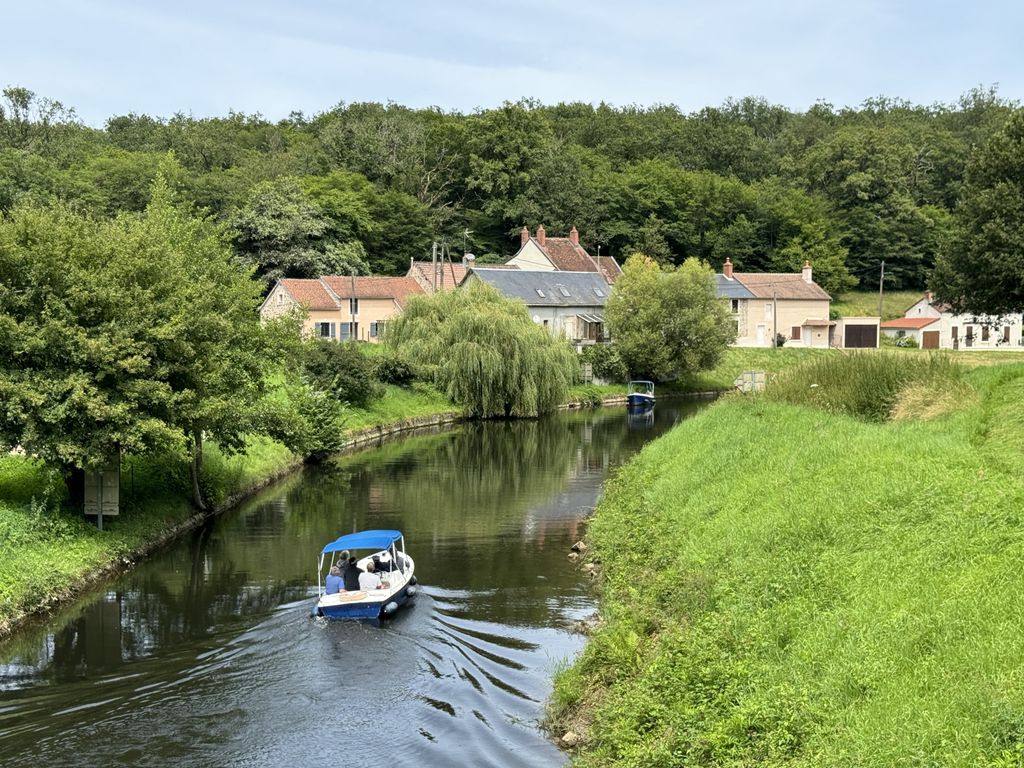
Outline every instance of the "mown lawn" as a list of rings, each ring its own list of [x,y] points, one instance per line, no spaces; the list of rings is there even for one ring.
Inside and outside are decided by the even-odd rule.
[[[589,740],[574,763],[580,766],[965,766],[1020,766],[1024,758],[1024,478],[1019,471],[1024,453],[1024,365],[970,369],[962,379],[973,393],[935,419],[910,418],[880,423],[752,396],[729,396],[649,446],[609,484],[589,531],[592,556],[602,564],[601,623],[578,662],[558,676],[551,707],[554,727],[582,731]]]

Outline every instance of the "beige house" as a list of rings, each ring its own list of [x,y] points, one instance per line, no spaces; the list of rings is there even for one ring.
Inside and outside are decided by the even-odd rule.
[[[379,341],[388,321],[402,312],[406,301],[411,296],[423,294],[424,290],[415,279],[408,277],[359,277],[325,276],[317,279],[283,279],[278,281],[259,309],[262,319],[268,320],[299,308],[306,312],[302,331],[309,336],[340,340]]]
[[[946,349],[1019,350],[1024,344],[1024,316],[1020,312],[999,316],[963,314],[953,314],[948,305],[935,302],[933,295],[929,292],[905,311],[905,317],[881,323],[882,332],[891,337],[910,337],[923,349]]]
[[[613,284],[621,273],[621,269],[615,259],[609,256],[592,256],[579,245],[579,234],[574,226],[566,238],[547,237],[544,227],[540,225],[535,236],[531,237],[528,229],[524,227],[521,232],[521,246],[518,252],[505,264],[526,271],[546,271],[595,272],[600,274],[608,284]]]
[[[775,345],[776,337],[782,337],[787,345],[828,348],[833,324],[829,317],[831,297],[813,281],[811,265],[807,262],[800,273],[734,273],[731,261],[727,257],[722,273],[716,276],[718,296],[728,302],[737,328],[736,346],[753,347],[770,347]]]

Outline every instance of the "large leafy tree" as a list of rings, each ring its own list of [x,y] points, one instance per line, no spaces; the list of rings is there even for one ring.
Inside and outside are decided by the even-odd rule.
[[[524,304],[502,296],[492,287],[476,282],[458,290],[412,299],[402,315],[390,323],[385,342],[416,363],[432,371],[436,385],[473,417],[516,416],[533,416],[553,410],[562,402],[578,371],[576,355],[565,341],[555,338],[531,320]]]
[[[691,257],[678,267],[665,267],[639,253],[628,258],[608,300],[606,315],[613,338],[632,376],[662,381],[714,367],[727,347],[735,338],[735,328],[725,304],[716,295],[713,272],[708,266]]]
[[[0,444],[17,445],[64,470],[74,492],[83,470],[101,465],[118,454],[188,446],[192,454],[194,501],[202,509],[198,480],[204,436],[213,436],[227,449],[243,449],[243,434],[253,426],[252,409],[262,391],[267,357],[257,313],[259,287],[237,265],[224,238],[204,220],[194,218],[172,205],[166,185],[158,178],[146,212],[100,223],[60,206],[22,206],[0,220],[0,353]]]
[[[972,159],[961,203],[955,214],[955,230],[948,247],[936,267],[933,283],[936,294],[958,310],[996,315],[1020,311],[1024,306],[1024,110],[1018,110]]]

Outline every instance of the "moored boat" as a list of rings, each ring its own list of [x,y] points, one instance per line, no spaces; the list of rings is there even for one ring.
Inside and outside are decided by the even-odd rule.
[[[404,537],[399,530],[368,530],[342,536],[326,545],[321,551],[318,566],[318,598],[313,614],[329,619],[377,619],[393,614],[417,592],[417,582],[414,572],[414,561],[405,551]],[[382,581],[382,586],[374,589],[342,590],[328,593],[326,583],[326,575],[334,565],[345,566],[340,560],[345,552],[356,558],[356,565],[361,572],[366,572],[371,562]],[[359,557],[356,552],[368,553]]]
[[[653,382],[644,380],[635,380],[629,382],[627,392],[627,405],[631,408],[648,408],[653,406],[655,402],[654,390],[654,386]]]

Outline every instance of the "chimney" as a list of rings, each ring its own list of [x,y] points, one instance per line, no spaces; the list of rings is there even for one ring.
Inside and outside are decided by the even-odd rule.
[[[802,269],[802,278],[805,283],[812,284],[812,269],[811,265],[809,261],[805,261],[805,263]]]
[[[723,266],[722,273],[725,278],[729,279],[733,279],[733,266],[728,256]]]
[[[529,230],[525,225],[521,231],[521,247],[526,245],[530,238]]]
[[[573,226],[569,234],[569,239],[573,244],[578,245],[579,243],[579,235],[577,230],[575,226]]]
[[[541,246],[545,245],[546,238],[546,234],[543,225],[540,225],[537,231],[536,238],[538,242]]]

